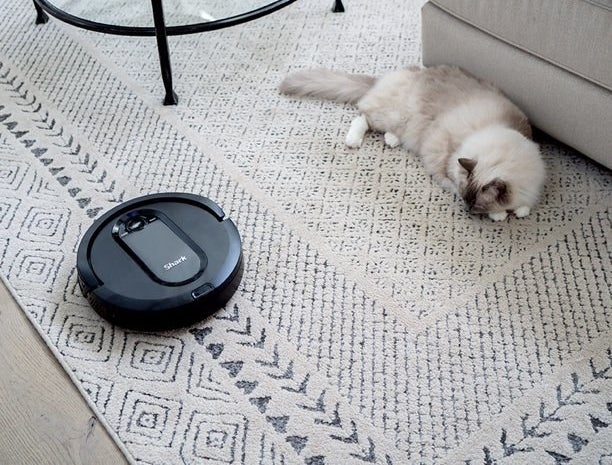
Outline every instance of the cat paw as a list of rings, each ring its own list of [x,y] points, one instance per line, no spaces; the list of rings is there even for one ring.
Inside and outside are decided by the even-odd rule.
[[[514,213],[517,218],[522,218],[528,216],[530,212],[530,207],[526,206],[522,206],[514,210]]]
[[[363,137],[355,134],[349,133],[346,138],[345,141],[346,146],[350,148],[358,148],[362,145],[363,139]]]
[[[350,148],[357,148],[361,146],[366,132],[368,131],[369,127],[366,117],[364,115],[360,115],[354,119],[351,124],[345,140],[345,144]]]
[[[489,218],[494,221],[502,221],[506,219],[508,215],[507,212],[503,211],[505,212],[493,212],[488,214]]]
[[[384,135],[384,140],[386,145],[391,148],[394,148],[400,145],[400,140],[397,136],[392,133],[388,132],[387,131]]]

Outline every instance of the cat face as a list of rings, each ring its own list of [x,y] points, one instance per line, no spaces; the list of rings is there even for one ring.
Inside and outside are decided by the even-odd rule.
[[[467,158],[461,158],[457,161],[466,172],[466,179],[461,189],[461,194],[467,206],[471,213],[480,214],[484,214],[505,211],[510,202],[511,193],[508,184],[503,180],[498,177],[485,181],[477,180],[475,175],[477,167],[477,161]]]

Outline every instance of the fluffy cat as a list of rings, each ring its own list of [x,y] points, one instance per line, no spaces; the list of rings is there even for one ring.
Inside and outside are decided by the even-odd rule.
[[[306,70],[291,74],[280,84],[280,91],[285,94],[317,97],[357,105],[360,115],[353,120],[346,137],[346,145],[359,148],[368,129],[383,132],[385,143],[392,147],[400,145],[419,154],[428,173],[445,188],[459,194],[464,199],[471,213],[486,214],[494,221],[504,220],[511,211],[518,217],[526,217],[537,201],[545,179],[545,168],[537,146],[531,139],[531,128],[524,113],[491,84],[473,77],[457,67],[443,65],[425,68],[414,67],[389,73],[379,78],[321,69]]]

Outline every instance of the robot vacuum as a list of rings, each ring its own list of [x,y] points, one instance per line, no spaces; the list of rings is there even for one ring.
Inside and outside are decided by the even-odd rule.
[[[77,254],[78,281],[82,292],[94,309],[106,319],[120,326],[136,329],[151,330],[169,329],[188,325],[209,316],[224,305],[236,291],[243,274],[243,259],[240,237],[236,227],[217,204],[206,198],[188,193],[165,193],[145,196],[131,200],[114,208],[95,221],[82,238]]]

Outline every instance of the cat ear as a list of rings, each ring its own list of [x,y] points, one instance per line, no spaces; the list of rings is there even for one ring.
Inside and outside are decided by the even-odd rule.
[[[509,194],[509,189],[507,183],[499,178],[495,178],[490,182],[483,187],[483,191],[488,191],[492,192],[495,196],[496,200],[500,203],[504,203],[508,200]]]
[[[473,171],[475,167],[477,162],[475,160],[467,158],[459,158],[458,161],[461,166],[469,173]]]

